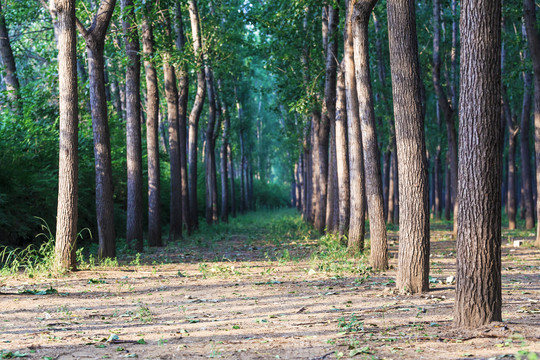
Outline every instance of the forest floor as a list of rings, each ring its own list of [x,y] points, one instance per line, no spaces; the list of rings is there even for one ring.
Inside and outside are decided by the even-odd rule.
[[[452,327],[452,308],[454,300],[455,243],[450,236],[450,224],[437,223],[432,226],[431,291],[421,295],[400,295],[395,290],[397,233],[390,231],[391,269],[383,273],[370,272],[366,257],[348,258],[335,240],[328,237],[317,238],[293,210],[260,212],[239,217],[228,224],[205,228],[185,241],[153,249],[138,257],[121,257],[119,266],[100,267],[83,264],[80,271],[61,276],[36,275],[32,279],[25,275],[0,277],[0,358],[26,357],[32,359],[101,359],[105,358],[174,359],[220,358],[229,359],[485,359],[536,359],[540,349],[540,251],[526,244],[515,249],[511,243],[516,235],[505,233],[503,240],[503,323],[496,323],[476,331],[461,331]]]

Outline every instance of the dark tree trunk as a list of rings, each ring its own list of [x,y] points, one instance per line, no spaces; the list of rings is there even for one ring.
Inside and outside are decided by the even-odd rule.
[[[162,246],[161,218],[160,209],[160,196],[161,192],[160,177],[159,140],[158,132],[159,124],[159,97],[157,72],[153,64],[150,60],[154,55],[154,44],[153,31],[151,19],[148,18],[152,12],[152,4],[150,1],[147,5],[147,13],[144,18],[142,28],[143,50],[145,57],[144,65],[146,74],[147,104],[147,121],[146,119],[147,132],[148,182],[148,242],[150,246]]]
[[[448,153],[447,154],[445,168],[445,199],[444,203],[445,209],[445,219],[450,221],[451,217],[451,208],[452,204],[451,199],[451,171],[449,163],[450,161]]]
[[[395,214],[395,210],[396,202],[395,204],[397,185],[397,159],[395,145],[390,152],[390,164],[389,183],[388,202],[387,209],[388,207],[387,218],[387,222],[390,224],[394,224]]]
[[[228,144],[229,163],[230,175],[230,191],[231,213],[233,218],[235,218],[237,214],[236,196],[235,181],[235,171],[234,166],[233,155],[232,150],[230,144]]]
[[[170,219],[169,238],[171,242],[182,238],[182,202],[181,179],[180,156],[179,129],[178,98],[178,92],[176,80],[175,70],[172,63],[172,54],[165,50],[162,55],[163,59],[163,67],[165,86],[165,93],[167,104],[169,139],[170,171]],[[168,46],[172,46],[171,29],[170,20],[168,10],[163,9],[165,36]]]
[[[127,57],[126,88],[126,142],[127,164],[127,213],[126,242],[138,252],[143,252],[143,193],[141,133],[141,105],[140,87],[141,83],[140,60],[140,48],[135,16],[133,0],[121,0],[122,14],[122,25],[124,34]]]
[[[55,245],[55,267],[63,271],[76,268],[76,249],[77,231],[78,173],[78,99],[76,53],[75,0],[56,0],[57,12],[57,22],[55,26],[58,38],[59,112],[60,116],[59,129],[59,175],[58,200]],[[6,56],[2,52],[2,58]]]
[[[373,97],[369,67],[368,36],[368,25],[371,12],[378,0],[362,0],[355,3],[353,16],[355,20],[353,25],[354,57],[356,72],[356,81],[363,146],[366,194],[370,224],[371,253],[370,260],[372,267],[377,270],[384,270],[388,267],[387,250],[387,238],[382,191],[382,179],[379,161],[380,156],[377,141]]]
[[[422,107],[421,86],[415,19],[415,3],[411,0],[389,0],[387,4],[392,82],[398,163],[400,210],[399,254],[397,284],[399,290],[414,293],[429,291],[429,255],[430,251],[429,232],[428,177],[424,132],[424,116]]]
[[[190,216],[189,221],[191,225],[188,227],[194,230],[198,227],[197,181],[197,157],[198,129],[199,121],[204,101],[206,89],[205,76],[204,71],[200,29],[200,23],[196,0],[189,0],[189,6],[190,18],[192,31],[194,54],[195,54],[197,73],[197,88],[195,100],[189,118],[189,139],[188,143],[189,149],[188,155],[189,173],[189,200]]]
[[[531,158],[529,146],[529,138],[530,126],[529,124],[532,98],[531,95],[532,77],[529,72],[524,72],[523,75],[524,84],[523,101],[520,125],[520,144],[521,166],[522,194],[522,207],[524,208],[526,229],[532,229],[534,226],[534,207],[532,194],[531,171],[530,160]]]
[[[183,61],[177,66],[178,73],[179,95],[178,101],[179,131],[179,147],[181,180],[182,206],[182,220],[189,235],[193,232],[190,221],[188,178],[187,157],[187,114],[189,87],[189,78],[187,62]],[[176,49],[186,57],[185,48],[185,39],[183,23],[180,2],[176,7]]]
[[[353,254],[364,250],[365,214],[366,198],[364,184],[364,165],[361,128],[360,119],[358,110],[359,108],[355,72],[355,68],[353,42],[353,8],[351,0],[346,0],[346,25],[344,35],[344,63],[345,85],[346,104],[347,112],[349,156],[350,190],[350,220],[348,242],[348,251]]]
[[[540,34],[537,27],[535,2],[532,0],[523,0],[524,14],[524,20],[531,57],[533,65],[534,85],[534,122],[535,146],[536,168],[536,194],[540,193],[540,163]],[[535,245],[540,247],[540,221],[538,221],[537,231]],[[536,209],[537,219],[540,219],[540,197],[537,196],[536,201]]]
[[[96,207],[99,243],[98,258],[114,258],[116,253],[115,244],[114,211],[111,152],[110,139],[105,91],[104,64],[104,45],[105,37],[116,2],[115,0],[101,2],[94,19],[92,26],[89,30],[85,29],[79,21],[76,25],[86,42],[88,64],[91,111],[93,129],[96,183]]]
[[[442,187],[441,182],[441,150],[438,146],[434,159],[434,185],[433,183],[434,189],[434,215],[436,220],[440,220],[441,218],[442,203],[441,194]]]
[[[206,171],[205,173],[206,183],[205,210],[206,220],[209,225],[218,221],[217,187],[216,172],[215,145],[215,131],[217,111],[216,110],[216,97],[214,83],[214,78],[212,69],[207,65],[205,68],[205,76],[207,84],[207,91],[209,104],[208,119],[206,133],[205,162]]]
[[[458,213],[456,298],[454,308],[454,324],[458,327],[479,327],[493,321],[502,321],[501,312],[501,173],[502,168],[501,149],[501,69],[500,65],[501,37],[501,3],[487,0],[463,0],[460,25],[461,39],[460,127],[459,172],[461,178],[458,189],[459,213]]]
[[[17,74],[16,64],[11,45],[8,31],[3,10],[0,3],[0,58],[4,72],[3,79],[5,83],[11,108],[20,110],[20,85]],[[56,7],[66,5],[66,1],[61,1]],[[66,46],[67,42],[62,45]],[[67,14],[63,14],[65,18]],[[54,27],[58,29],[58,25]]]
[[[347,235],[349,226],[350,204],[350,184],[348,146],[347,121],[347,115],[345,87],[344,62],[340,67],[337,78],[337,91],[336,114],[335,128],[336,142],[337,173],[338,177],[339,214],[339,226],[338,228],[340,236]]]
[[[228,222],[229,208],[229,202],[228,179],[228,166],[227,166],[229,154],[228,151],[230,122],[229,113],[227,109],[227,105],[223,99],[221,106],[223,121],[223,130],[221,150],[221,221]],[[218,88],[221,93],[222,90],[221,80],[218,80]]]

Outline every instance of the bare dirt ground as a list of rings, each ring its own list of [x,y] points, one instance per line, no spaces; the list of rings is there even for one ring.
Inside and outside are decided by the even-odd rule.
[[[325,258],[316,239],[296,238],[293,231],[282,239],[273,238],[270,227],[264,226],[255,232],[237,233],[229,229],[224,236],[219,234],[209,243],[199,241],[171,245],[150,251],[141,258],[142,265],[123,265],[112,268],[91,268],[55,278],[18,276],[4,279],[0,292],[0,358],[23,356],[33,359],[102,359],[106,358],[173,359],[221,358],[228,359],[463,359],[535,359],[540,350],[540,251],[527,245],[515,249],[505,238],[503,242],[503,322],[473,331],[458,331],[452,327],[452,310],[455,286],[448,277],[454,275],[455,244],[444,230],[432,231],[431,292],[421,295],[400,295],[395,292],[397,236],[391,232],[391,270],[383,273],[372,273],[357,264],[366,260]],[[58,292],[44,295],[27,293],[43,291],[52,288]],[[267,216],[291,216],[292,212],[278,212]]]

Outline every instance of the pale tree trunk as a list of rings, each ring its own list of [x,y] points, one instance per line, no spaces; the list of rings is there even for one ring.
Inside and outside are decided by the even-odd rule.
[[[501,148],[501,55],[501,3],[487,0],[463,0],[460,25],[461,39],[460,127],[459,172],[461,178],[458,186],[459,210],[458,215],[456,296],[454,308],[454,324],[458,327],[479,327],[493,321],[502,321],[501,310],[502,303],[501,290],[501,176],[502,167]]]
[[[147,132],[148,182],[148,241],[150,246],[162,246],[162,241],[160,203],[160,196],[161,192],[160,179],[159,140],[158,134],[159,122],[159,97],[157,72],[153,64],[150,60],[154,55],[154,43],[152,23],[148,17],[152,10],[152,4],[150,1],[147,5],[147,13],[143,19],[142,34],[144,58],[144,64],[146,75],[147,103]]]
[[[327,187],[325,223],[327,231],[332,233],[338,231],[339,212],[338,205],[338,189],[336,147],[335,129],[336,113],[336,82],[338,39],[337,28],[339,20],[339,10],[330,5],[328,7],[328,39],[326,49],[326,54],[325,65],[326,69],[325,84],[325,94],[323,106],[323,113],[324,121],[327,125],[328,139],[326,144],[327,148],[326,155],[327,165],[327,171],[326,175],[327,181]]]
[[[15,58],[14,57],[10,41],[9,34],[5,19],[4,13],[0,2],[0,58],[4,72],[3,78],[8,94],[8,98],[12,109],[20,110],[20,85],[17,74]],[[64,5],[65,1],[61,1],[55,6],[60,6]],[[58,29],[56,25],[54,29]]]
[[[164,51],[162,56],[163,60],[163,69],[165,85],[165,95],[167,103],[167,108],[169,139],[170,173],[170,216],[169,239],[172,241],[178,240],[182,238],[182,202],[181,179],[180,156],[179,129],[178,102],[178,91],[176,81],[175,69],[172,64],[172,56],[168,51]],[[165,39],[170,47],[172,44],[170,20],[168,10],[164,8],[163,15]]]
[[[206,220],[209,225],[218,221],[217,187],[216,174],[215,143],[216,139],[215,136],[216,118],[217,114],[216,107],[216,96],[214,84],[214,78],[212,69],[207,64],[205,67],[205,74],[207,91],[209,104],[207,128],[206,133],[205,162],[206,172],[205,171],[206,184],[205,203],[206,207],[205,210]]]
[[[429,231],[428,176],[424,132],[424,117],[421,98],[421,85],[415,19],[415,3],[411,0],[389,0],[387,4],[392,82],[398,163],[400,219],[398,273],[396,285],[399,290],[415,293],[429,290]]]
[[[455,112],[451,100],[447,96],[441,84],[440,75],[441,71],[440,48],[440,7],[439,0],[433,0],[433,7],[433,64],[432,77],[435,91],[437,98],[439,110],[442,111],[445,120],[448,142],[448,151],[447,156],[449,157],[450,169],[450,177],[451,201],[453,204],[454,219],[453,226],[453,234],[457,235],[457,226],[456,217],[458,205],[457,199],[458,173],[457,142],[457,136],[455,128]],[[449,218],[450,207],[448,205],[447,210]]]
[[[141,133],[141,105],[140,87],[141,83],[140,62],[140,48],[135,16],[133,0],[121,0],[122,14],[122,24],[125,40],[126,51],[128,59],[126,77],[126,142],[127,164],[127,215],[126,242],[139,253],[143,251],[143,193]]]
[[[348,242],[348,249],[349,253],[356,253],[364,250],[365,214],[366,198],[364,184],[364,166],[362,138],[360,119],[358,110],[359,108],[355,72],[352,25],[353,19],[353,8],[351,0],[346,0],[346,25],[344,35],[344,62],[345,90],[347,114],[349,155],[350,197],[350,220]]]
[[[336,149],[338,184],[339,210],[339,225],[338,230],[340,236],[347,235],[349,226],[350,202],[350,184],[348,148],[347,119],[346,99],[345,88],[344,63],[343,63],[338,72],[337,81],[337,91],[336,114],[335,128],[336,144]]]
[[[198,135],[198,127],[200,117],[204,103],[206,88],[201,40],[199,15],[196,0],[189,0],[189,10],[193,41],[193,48],[196,61],[197,75],[197,88],[195,100],[189,118],[189,134],[188,145],[189,149],[188,153],[189,175],[188,179],[189,183],[189,202],[190,214],[189,221],[191,225],[190,228],[194,230],[198,227],[197,183],[197,157]]]
[[[355,65],[356,81],[363,146],[366,194],[370,224],[371,253],[370,260],[372,267],[376,270],[384,270],[388,267],[387,238],[382,191],[382,178],[379,161],[379,152],[376,133],[373,97],[369,67],[368,36],[368,25],[371,12],[378,0],[360,0],[355,3],[353,16],[355,20],[353,26],[354,58]]]
[[[228,170],[227,161],[229,156],[228,149],[229,134],[230,124],[230,119],[229,114],[225,100],[223,100],[221,106],[223,121],[223,131],[222,135],[221,156],[221,222],[228,222],[229,208],[228,174]],[[218,80],[218,88],[221,93],[223,93],[222,87],[221,80]]]
[[[388,224],[394,224],[395,208],[395,202],[397,185],[397,176],[396,178],[397,171],[396,152],[394,147],[390,152],[390,161],[389,184],[388,192],[387,219]]]
[[[114,210],[110,137],[105,89],[104,66],[104,44],[106,33],[117,0],[101,1],[92,24],[88,30],[77,20],[77,28],[85,40],[86,44],[88,64],[91,112],[93,128],[96,183],[96,207],[99,243],[98,258],[114,258],[116,253],[115,244]]]
[[[60,117],[59,126],[59,177],[58,200],[55,245],[55,266],[62,270],[76,269],[76,256],[77,223],[78,215],[77,211],[78,193],[78,99],[76,53],[75,0],[56,0],[54,5],[57,9],[57,22],[54,26],[57,28],[58,42],[59,112]]]
[[[179,94],[178,101],[179,131],[179,147],[181,180],[182,206],[182,221],[189,235],[193,232],[189,220],[189,198],[188,179],[187,156],[187,114],[189,87],[189,78],[187,62],[183,61],[177,67],[178,74]],[[176,46],[177,50],[187,56],[185,52],[185,44],[186,42],[184,32],[180,2],[176,7],[175,17],[176,19]]]

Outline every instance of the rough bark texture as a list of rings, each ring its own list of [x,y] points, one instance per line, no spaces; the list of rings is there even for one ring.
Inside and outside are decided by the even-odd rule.
[[[77,21],[77,26],[86,42],[88,64],[91,113],[93,127],[94,149],[96,177],[96,207],[99,243],[98,258],[114,258],[116,253],[115,244],[114,211],[110,135],[108,121],[104,71],[104,40],[116,2],[115,0],[101,2],[89,30],[85,29],[81,23]]]
[[[78,101],[77,78],[76,49],[75,10],[75,0],[56,0],[58,46],[59,106],[60,119],[59,126],[59,180],[55,251],[55,262],[58,269],[67,270],[74,269],[76,265],[77,216],[78,188]]]
[[[178,92],[176,80],[175,70],[172,64],[172,57],[169,51],[165,50],[162,55],[163,59],[163,68],[165,84],[165,93],[167,104],[167,111],[169,130],[169,145],[170,167],[170,218],[169,239],[172,241],[177,240],[182,238],[182,201],[181,180],[180,157],[179,128],[178,103]],[[167,46],[172,47],[171,28],[168,10],[163,10],[165,36],[167,40]]]
[[[230,119],[228,110],[225,102],[223,99],[221,107],[223,120],[223,131],[222,135],[221,156],[221,221],[228,222],[229,206],[228,174],[228,164],[227,164],[229,155],[228,150],[228,142],[230,123]],[[221,93],[222,91],[221,80],[218,80],[218,88]]]
[[[189,78],[187,61],[183,61],[177,66],[179,90],[178,106],[179,126],[179,147],[181,176],[182,210],[182,219],[189,235],[193,232],[189,220],[189,200],[188,179],[187,156],[187,114],[189,87]],[[179,52],[184,53],[186,40],[185,39],[182,16],[180,3],[177,3],[175,15],[176,21],[176,47]]]
[[[198,127],[200,117],[204,103],[206,88],[201,40],[199,15],[197,7],[197,2],[194,0],[189,0],[189,10],[193,41],[193,47],[196,61],[197,75],[197,88],[195,100],[189,118],[189,134],[188,145],[189,149],[188,154],[189,174],[188,178],[189,184],[189,202],[190,214],[189,216],[190,228],[194,230],[198,227],[197,183],[197,158],[198,136]]]
[[[359,109],[355,75],[355,68],[353,44],[352,26],[353,18],[352,19],[353,7],[350,0],[346,0],[347,7],[346,26],[344,34],[344,48],[345,88],[347,115],[349,148],[350,195],[350,220],[348,242],[348,246],[349,252],[353,253],[364,250],[365,214],[364,163],[363,157],[362,137],[359,113]]]
[[[370,225],[371,254],[370,261],[373,268],[377,270],[385,270],[388,266],[387,238],[382,189],[382,178],[379,160],[380,156],[377,142],[373,96],[369,67],[368,36],[368,25],[371,12],[378,0],[360,0],[355,3],[353,15],[354,19],[353,29],[354,55],[356,81],[362,137],[365,174],[365,187]]]
[[[209,225],[218,221],[217,187],[216,172],[215,145],[215,130],[217,113],[216,106],[216,96],[214,84],[214,78],[212,69],[207,65],[205,68],[205,76],[207,84],[207,90],[209,106],[206,133],[205,160],[205,175],[206,183],[205,210],[206,220]]]
[[[524,16],[523,15],[526,30],[530,53],[533,65],[534,93],[534,127],[536,162],[536,193],[540,194],[540,108],[540,34],[537,27],[536,16],[535,0],[523,0]],[[537,196],[536,201],[536,214],[537,220],[540,219],[540,196]],[[538,221],[535,245],[540,247],[540,221]]]
[[[336,114],[335,128],[336,144],[336,149],[338,184],[339,210],[339,224],[338,229],[340,236],[346,235],[349,227],[350,203],[350,191],[348,145],[347,122],[346,98],[345,91],[344,64],[342,63],[338,72],[337,81],[337,91]]]
[[[147,101],[147,113],[146,126],[148,169],[148,242],[150,246],[162,246],[162,241],[160,203],[160,195],[161,191],[160,182],[159,137],[158,138],[159,118],[159,102],[158,81],[156,69],[150,60],[154,55],[154,46],[153,31],[151,22],[145,14],[142,26],[142,35],[144,58],[144,64],[146,77]],[[147,3],[148,10],[147,13],[151,13],[151,3]]]
[[[121,0],[122,22],[128,63],[126,73],[126,142],[127,164],[127,217],[126,240],[130,247],[139,252],[143,252],[143,232],[142,159],[141,136],[141,121],[140,70],[140,48],[135,16],[133,0]]]
[[[17,74],[15,58],[13,54],[8,31],[3,10],[0,2],[0,59],[5,73],[3,77],[8,93],[8,98],[11,102],[10,107],[17,110],[20,106],[19,102],[20,100],[20,93],[19,95],[20,86]],[[57,3],[56,7],[64,5],[65,1]],[[55,29],[57,29],[56,25]]]
[[[500,66],[501,36],[501,3],[487,0],[463,0],[460,23],[461,40],[460,129],[459,169],[460,179],[458,191],[459,210],[458,214],[456,298],[454,308],[454,324],[458,327],[479,327],[493,321],[501,321],[501,192],[501,173],[502,169],[501,146],[501,70]]]
[[[397,286],[399,290],[415,293],[429,290],[429,226],[428,179],[423,120],[424,115],[422,109],[420,71],[419,66],[415,16],[415,6],[413,0],[389,0],[387,4],[392,82],[398,163],[400,215],[399,252]]]
[[[534,208],[532,192],[531,173],[531,168],[530,161],[531,157],[529,147],[529,138],[530,126],[529,122],[531,109],[532,97],[531,91],[532,81],[532,75],[528,72],[524,72],[523,75],[524,84],[523,101],[520,123],[520,144],[521,166],[522,194],[522,205],[525,214],[526,229],[532,229],[534,226]]]

